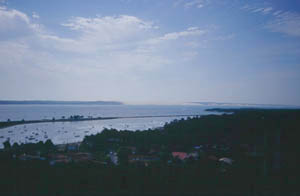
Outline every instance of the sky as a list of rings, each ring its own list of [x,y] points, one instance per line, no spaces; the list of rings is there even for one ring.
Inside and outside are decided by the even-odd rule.
[[[172,104],[205,101],[239,103],[300,105],[300,1],[296,0],[153,0],[53,0],[49,1],[33,0],[0,0],[0,100],[41,100],[120,101],[131,104]]]

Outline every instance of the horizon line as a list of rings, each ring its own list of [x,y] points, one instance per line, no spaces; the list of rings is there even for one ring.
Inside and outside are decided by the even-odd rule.
[[[91,103],[89,104],[96,103],[101,103],[105,104],[112,103],[122,105],[202,105],[206,106],[211,105],[211,106],[215,105],[220,106],[228,106],[232,105],[232,106],[236,105],[245,106],[277,106],[296,107],[300,107],[300,105],[288,104],[279,104],[269,103],[271,104],[265,103],[256,103],[236,102],[227,102],[207,101],[198,101],[178,102],[167,102],[169,103],[163,102],[142,102],[144,103],[138,102],[127,102],[111,100],[56,100],[36,99],[24,99],[20,100],[12,99],[5,99],[1,100],[0,98],[0,104],[6,104],[2,102],[12,102],[7,104],[11,104],[14,102],[25,102],[23,103],[30,102],[55,102],[60,103],[58,102],[65,103]]]

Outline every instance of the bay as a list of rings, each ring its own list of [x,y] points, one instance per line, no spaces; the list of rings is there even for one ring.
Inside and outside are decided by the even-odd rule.
[[[176,119],[186,118],[186,115],[198,115],[213,114],[204,110],[212,107],[193,105],[116,105],[0,105],[0,121],[13,120],[33,120],[50,119],[54,118],[59,119],[63,116],[67,118],[72,115],[78,115],[98,117],[111,117],[154,116],[179,115],[180,116],[168,117],[132,118],[128,118],[93,121],[67,122],[42,123],[21,125],[5,128],[0,130],[0,148],[3,148],[3,142],[9,140],[11,144],[16,143],[34,143],[40,141],[52,140],[54,144],[59,144],[83,141],[84,136],[99,133],[105,128],[112,128],[120,130],[131,130],[131,131],[152,129],[158,127],[162,127],[166,123],[170,122]]]

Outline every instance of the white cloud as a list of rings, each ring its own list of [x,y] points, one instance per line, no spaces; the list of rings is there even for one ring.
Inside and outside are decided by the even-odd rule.
[[[168,33],[163,36],[157,39],[164,40],[174,40],[178,39],[182,37],[191,36],[197,36],[202,35],[206,32],[203,30],[198,29],[200,28],[191,27],[193,28],[189,28],[185,31],[177,32]]]
[[[184,43],[191,38],[205,34],[206,31],[194,26],[182,31],[167,33],[161,36],[153,36],[158,34],[157,27],[152,22],[146,21],[134,16],[123,15],[117,16],[106,16],[102,17],[98,16],[93,18],[75,17],[62,25],[75,32],[75,36],[70,37],[66,36],[64,37],[48,32],[46,28],[32,20],[24,13],[17,10],[1,7],[0,12],[0,32],[2,35],[0,41],[1,46],[0,54],[1,60],[0,65],[5,66],[22,65],[44,70],[51,72],[74,74],[82,74],[88,70],[92,70],[96,72],[106,70],[106,75],[116,74],[116,70],[131,75],[138,71],[147,71],[155,69],[159,69],[165,65],[178,61],[181,56],[185,56],[185,60],[193,55],[185,55],[178,51],[185,47]],[[9,38],[9,33],[18,32],[16,36]],[[173,44],[183,45],[182,47],[172,48]],[[196,54],[192,51],[186,51],[190,54]],[[171,45],[165,41],[172,41]],[[159,45],[158,42],[166,42]],[[149,43],[157,42],[155,45]],[[185,41],[180,39],[185,37]]]
[[[32,36],[32,34],[36,34],[38,32],[43,31],[43,30],[42,26],[36,23],[32,23],[29,17],[24,13],[17,10],[13,9],[10,10],[5,7],[0,7],[0,40],[7,39],[13,39],[20,38],[26,36]]]
[[[184,31],[168,33],[160,37],[154,38],[149,40],[148,43],[153,44],[157,44],[163,41],[174,40],[176,40],[184,37],[188,37],[199,36],[203,35],[207,32],[206,30],[202,30],[197,27],[191,27]]]
[[[40,17],[37,13],[33,12],[32,14],[32,18],[39,19]]]
[[[188,2],[184,4],[185,8],[195,7],[200,8],[204,7],[204,1],[202,0],[194,0],[189,2]]]
[[[183,5],[186,9],[194,7],[197,8],[201,8],[207,5],[210,2],[207,0],[178,0],[174,2],[173,6]]]
[[[27,15],[19,11],[14,9],[10,10],[9,10],[5,7],[0,7],[0,22],[10,21],[12,19],[20,20],[23,21],[28,24],[30,23],[30,21]]]
[[[140,41],[144,39],[153,31],[158,28],[155,26],[151,22],[145,21],[141,19],[134,16],[122,15],[118,16],[110,16],[90,18],[78,17],[73,18],[66,23],[61,24],[70,29],[79,33],[79,36],[75,38],[73,44],[69,49],[74,50],[80,49],[82,51],[88,52],[106,49],[127,48],[127,49],[132,47]],[[71,43],[71,40],[63,40],[63,42]],[[59,38],[54,38],[59,42]],[[59,47],[62,48],[69,48],[67,47]],[[102,43],[101,47],[98,46]]]
[[[72,19],[67,23],[61,24],[64,26],[70,27],[71,29],[76,30],[83,30],[87,32],[94,31],[98,31],[102,29],[103,28],[108,31],[112,28],[119,28],[117,29],[112,29],[115,30],[120,30],[124,31],[124,27],[135,27],[138,29],[149,29],[153,28],[153,26],[151,22],[146,22],[134,16],[122,15],[118,16],[109,16],[92,18],[76,17]]]

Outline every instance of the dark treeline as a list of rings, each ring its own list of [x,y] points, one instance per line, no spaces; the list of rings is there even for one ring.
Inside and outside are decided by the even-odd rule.
[[[24,154],[31,154],[37,152],[39,152],[39,155],[42,156],[46,156],[50,153],[55,151],[55,147],[51,140],[49,139],[44,142],[41,141],[37,143],[27,143],[17,144],[19,143],[10,144],[10,142],[8,140],[3,143],[4,147],[4,150],[10,154],[10,155],[13,154],[17,156],[17,155]]]
[[[139,150],[143,148],[149,150],[153,146],[163,146],[166,148],[179,151],[187,151],[200,144],[223,143],[229,142],[231,136],[227,134],[234,129],[226,128],[225,119],[232,120],[230,116],[224,115],[221,119],[214,115],[209,116],[204,116],[200,118],[192,118],[177,120],[167,124],[162,128],[152,129],[141,131],[120,131],[113,129],[106,129],[97,135],[86,136],[81,146],[88,151],[96,151],[115,148],[115,143],[110,142],[109,139],[118,139],[118,145],[125,146],[136,146]]]
[[[86,136],[79,150],[95,153],[100,152],[116,151],[122,156],[122,148],[129,146],[136,148],[139,154],[146,154],[150,149],[157,148],[160,159],[146,166],[142,164],[129,164],[127,157],[120,157],[120,164],[73,163],[50,166],[47,161],[40,160],[30,161],[22,161],[13,158],[13,154],[22,152],[22,147],[6,143],[7,147],[1,152],[0,181],[0,192],[4,195],[31,195],[35,194],[44,195],[69,195],[76,194],[83,195],[116,194],[163,194],[178,195],[189,194],[200,195],[290,195],[298,191],[297,186],[299,170],[297,166],[297,158],[299,151],[297,134],[300,130],[300,110],[231,110],[232,114],[202,116],[201,118],[190,118],[186,120],[177,120],[167,124],[162,128],[158,129],[132,132],[128,131],[106,130],[96,135]],[[245,148],[245,144],[252,145],[262,142],[264,154],[263,160],[273,151],[278,151],[272,144],[271,135],[279,130],[281,143],[279,151],[282,158],[280,169],[265,175],[260,170],[260,165],[257,158],[250,155],[249,149]],[[196,146],[206,144],[210,145],[217,144],[229,146],[231,150],[219,155],[209,151],[203,153],[207,154],[197,160],[178,161],[172,158],[172,165],[165,161],[169,159],[168,154],[174,151],[190,152]],[[236,161],[226,172],[220,172],[221,163],[207,158],[211,153],[219,157],[226,156]],[[39,144],[45,154],[53,152],[52,144],[48,142]],[[31,148],[27,147],[27,154]],[[33,152],[36,147],[31,147]]]
[[[234,112],[234,114],[212,115],[208,115],[199,117],[177,120],[166,124],[163,128],[159,128],[151,130],[139,131],[119,131],[112,129],[107,129],[96,135],[86,136],[83,143],[95,143],[92,148],[87,149],[90,150],[99,150],[106,145],[112,144],[106,140],[110,138],[119,138],[122,145],[143,146],[147,146],[149,147],[154,144],[169,146],[180,146],[185,149],[180,150],[187,150],[194,146],[201,144],[212,144],[216,143],[221,144],[233,145],[253,142],[258,137],[263,136],[264,130],[268,130],[273,133],[277,130],[292,131],[299,128],[300,110],[285,110],[269,109],[271,110],[257,109],[221,109],[217,111]]]

